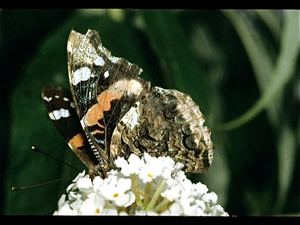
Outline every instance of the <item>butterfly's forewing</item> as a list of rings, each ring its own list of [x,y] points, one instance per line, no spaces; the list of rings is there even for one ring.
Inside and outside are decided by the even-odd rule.
[[[97,161],[88,143],[87,138],[80,124],[75,108],[72,96],[70,90],[62,88],[58,86],[47,85],[43,87],[42,93],[42,97],[48,113],[50,118],[54,123],[60,133],[73,151],[78,157],[86,166],[90,171],[94,171]]]
[[[110,51],[103,46],[101,40],[97,31],[88,30],[86,34],[83,35],[72,30],[70,34],[67,46],[69,79],[76,109],[82,126],[87,136],[90,145],[101,166],[108,168],[113,163],[110,157],[110,143],[113,132],[117,124],[133,105],[137,100],[139,96],[144,94],[150,90],[150,82],[145,81],[137,76],[143,71],[137,65],[130,63],[125,59],[112,56]]]

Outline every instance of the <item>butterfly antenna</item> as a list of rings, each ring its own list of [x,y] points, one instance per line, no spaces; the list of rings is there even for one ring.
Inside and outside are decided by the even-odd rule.
[[[59,179],[53,180],[48,182],[40,183],[41,184],[32,185],[21,187],[12,187],[12,191],[19,190],[25,190],[25,189],[37,187],[53,183],[65,180],[71,180],[75,178],[61,178]]]
[[[82,172],[75,167],[70,164],[67,163],[47,153],[42,151],[42,150],[39,149],[34,146],[32,146],[31,149],[36,152],[41,153],[57,161],[70,167],[79,172]]]

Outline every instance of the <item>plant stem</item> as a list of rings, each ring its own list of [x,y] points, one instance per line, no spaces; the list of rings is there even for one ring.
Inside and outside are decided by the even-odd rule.
[[[145,211],[148,211],[153,209],[159,198],[162,190],[163,190],[164,186],[166,182],[166,180],[167,179],[163,178],[160,183],[155,192],[150,202],[146,208]]]
[[[155,207],[154,211],[158,213],[159,212],[160,212],[164,211],[167,207],[169,203],[170,202],[168,198],[164,198],[163,201],[162,201]]]
[[[145,188],[144,202],[143,204],[144,208],[145,206],[146,208],[149,203],[151,192],[152,186],[152,182],[147,182]]]
[[[136,202],[141,208],[142,206],[142,202],[140,196],[138,184],[136,176],[136,174],[131,174],[132,185],[134,192],[136,200]]]

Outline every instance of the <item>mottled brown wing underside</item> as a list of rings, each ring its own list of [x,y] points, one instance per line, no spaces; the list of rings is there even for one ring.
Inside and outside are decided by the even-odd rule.
[[[157,87],[153,87],[150,92],[141,98],[137,105],[130,110],[123,118],[118,125],[113,137],[111,147],[111,152],[115,158],[120,155],[127,156],[132,153],[138,155],[142,155],[145,151],[156,157],[163,156],[171,156],[175,161],[182,162],[185,166],[185,171],[191,173],[199,173],[206,172],[212,163],[213,159],[214,146],[210,138],[211,132],[206,126],[203,126],[205,119],[204,115],[200,111],[199,106],[192,100],[190,96],[175,90],[168,90]]]

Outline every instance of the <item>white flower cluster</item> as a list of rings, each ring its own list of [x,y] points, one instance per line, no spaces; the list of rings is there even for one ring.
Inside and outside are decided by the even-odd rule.
[[[218,196],[213,192],[208,192],[208,188],[202,183],[193,184],[190,180],[187,179],[183,171],[181,171],[183,164],[174,162],[170,157],[163,157],[155,158],[146,153],[142,158],[132,154],[127,161],[123,158],[118,158],[115,162],[121,170],[113,170],[108,172],[106,180],[96,176],[93,181],[83,172],[79,174],[67,188],[68,195],[63,194],[58,202],[58,210],[54,212],[54,215],[171,215],[178,216],[182,215],[189,216],[229,216],[221,206],[217,204]]]

